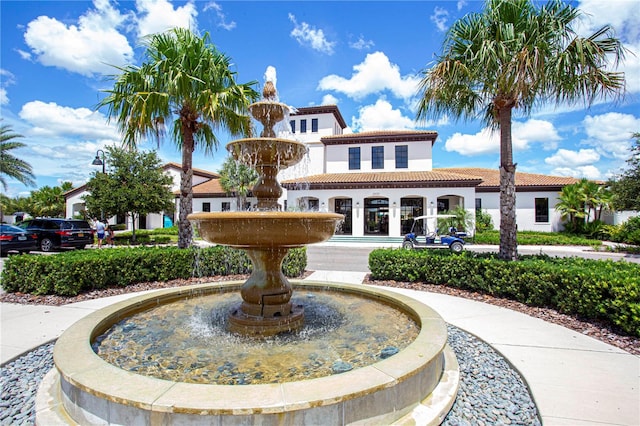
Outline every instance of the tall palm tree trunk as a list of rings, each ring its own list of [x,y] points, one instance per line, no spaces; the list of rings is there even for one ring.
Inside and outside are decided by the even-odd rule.
[[[193,175],[192,158],[194,147],[193,133],[187,129],[184,131],[184,137],[182,149],[182,168],[181,172],[179,222],[178,223],[178,248],[187,248],[191,246],[193,235],[191,224],[187,218],[188,215],[192,213],[192,179]]]
[[[508,103],[504,106],[498,108],[500,128],[500,237],[499,258],[505,260],[517,260],[517,234],[515,200],[516,202],[516,195],[515,174],[516,166],[513,162],[512,147],[511,122],[513,104]]]

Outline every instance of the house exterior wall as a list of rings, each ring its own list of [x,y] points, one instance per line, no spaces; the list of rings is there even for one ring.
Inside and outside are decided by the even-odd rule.
[[[416,142],[371,143],[355,144],[333,145],[328,145],[325,149],[326,153],[324,173],[354,173],[392,171],[405,171],[414,170],[428,171],[432,170],[432,145],[430,141],[414,141]],[[396,163],[395,146],[403,145],[407,146],[408,156],[408,168],[396,168]],[[383,147],[384,151],[384,169],[373,169],[372,164],[372,147]],[[360,168],[349,170],[349,148],[360,148]],[[311,157],[312,163],[320,160],[317,158]],[[311,155],[315,154],[315,151],[309,154]]]
[[[561,214],[554,209],[559,201],[559,193],[551,191],[547,192],[516,192],[516,221],[518,230],[523,231],[557,232],[563,229]],[[481,210],[486,211],[491,217],[495,229],[500,229],[500,199],[499,192],[478,192],[475,198],[481,198]],[[536,222],[535,217],[535,198],[547,198],[549,203],[549,221],[545,222]]]

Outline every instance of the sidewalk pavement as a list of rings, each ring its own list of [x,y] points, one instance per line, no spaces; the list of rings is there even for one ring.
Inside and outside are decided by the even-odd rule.
[[[624,351],[563,327],[507,309],[466,299],[446,295],[402,289],[388,288],[390,290],[409,295],[432,307],[449,323],[482,339],[503,355],[523,376],[529,387],[540,412],[544,426],[640,425],[640,358]],[[136,295],[135,293],[76,303],[60,307],[8,304],[0,303],[0,363],[3,364],[25,352],[55,339],[69,326],[86,315],[102,307]],[[362,283],[366,272],[316,271],[305,279],[312,281]]]

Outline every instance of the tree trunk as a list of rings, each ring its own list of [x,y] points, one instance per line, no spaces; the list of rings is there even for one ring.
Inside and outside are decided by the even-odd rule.
[[[193,234],[192,228],[187,216],[192,213],[192,178],[193,174],[192,161],[194,147],[193,132],[184,125],[184,133],[182,151],[182,166],[181,175],[179,212],[178,233],[179,238],[178,243],[178,248],[187,248],[191,246]]]
[[[134,244],[136,241],[136,224],[135,226],[136,220],[136,215],[133,213],[131,213],[132,225],[132,238],[131,240]]]
[[[499,258],[505,260],[517,260],[517,234],[516,211],[516,197],[515,174],[516,166],[513,162],[512,149],[511,122],[511,117],[513,105],[508,103],[499,109],[498,108],[500,128],[500,237]]]

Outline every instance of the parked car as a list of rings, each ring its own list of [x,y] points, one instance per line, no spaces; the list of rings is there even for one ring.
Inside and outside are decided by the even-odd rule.
[[[10,251],[15,251],[19,253],[26,253],[32,250],[38,250],[38,237],[36,233],[32,232],[28,232],[23,229],[16,226],[5,224],[0,224],[0,256],[5,257]]]
[[[450,229],[448,234],[441,234],[437,226],[437,220],[456,217],[452,215],[437,215],[435,216],[420,216],[415,218],[409,233],[405,236],[402,247],[406,249],[430,249],[449,248],[452,252],[459,253],[463,251],[465,242],[461,237],[466,235],[466,233],[460,233],[454,228]]]
[[[87,221],[82,220],[51,218],[37,218],[23,221],[17,225],[28,232],[33,232],[37,234],[38,238],[38,244],[41,251],[48,252],[57,248],[72,248],[83,249],[88,245],[94,242],[93,230]]]

